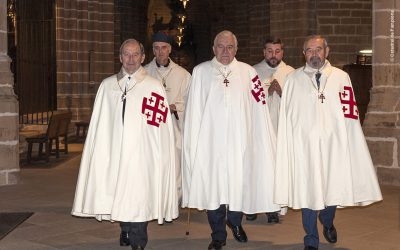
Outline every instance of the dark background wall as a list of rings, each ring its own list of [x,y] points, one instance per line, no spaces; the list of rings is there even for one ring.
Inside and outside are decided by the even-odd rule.
[[[145,32],[147,24],[147,14],[148,0],[133,1],[131,0],[114,0],[114,58],[115,56],[114,63],[115,61],[114,70],[117,71],[120,69],[119,51],[120,46],[124,40],[130,38],[134,38],[138,40],[144,44],[146,41],[146,32]]]
[[[262,59],[262,50],[263,42],[267,36],[272,35],[280,36],[286,45],[285,60],[296,68],[304,63],[301,51],[304,39],[309,34],[322,34],[326,37],[331,48],[330,61],[335,65],[340,67],[346,64],[355,62],[357,50],[372,48],[372,0],[251,0],[247,1],[235,0],[204,0],[202,1],[190,1],[187,9],[188,19],[192,25],[195,56],[195,65],[212,57],[212,45],[214,36],[220,31],[227,29],[235,33],[238,39],[239,47],[237,58],[250,64],[254,64]]]
[[[173,59],[191,72],[194,66],[213,57],[212,46],[215,35],[219,32],[226,29],[235,33],[238,39],[239,47],[237,58],[252,65],[262,60],[263,42],[268,35],[280,36],[285,44],[285,61],[294,67],[298,67],[304,64],[302,49],[304,38],[311,34],[321,34],[326,37],[331,48],[330,59],[332,64],[339,67],[355,62],[357,50],[372,48],[372,0],[201,0],[190,0],[185,10],[178,8],[181,4],[180,0],[106,0],[71,1],[55,0],[55,48],[56,74],[55,88],[57,92],[57,109],[73,110],[73,120],[85,120],[90,117],[92,104],[98,87],[102,79],[120,70],[119,53],[120,44],[127,38],[136,38],[146,46],[146,62],[152,59],[151,36],[157,29],[165,29],[172,34],[177,34],[177,13],[184,11],[186,15],[184,44],[180,47],[174,45]],[[25,35],[20,34],[19,40]]]

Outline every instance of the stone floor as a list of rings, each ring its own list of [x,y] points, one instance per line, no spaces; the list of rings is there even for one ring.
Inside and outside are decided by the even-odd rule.
[[[70,148],[71,154],[67,157],[62,155],[60,160],[51,159],[51,164],[36,164],[32,166],[23,166],[21,170],[21,179],[19,185],[0,187],[0,212],[35,212],[31,217],[0,241],[0,249],[47,249],[131,249],[127,247],[120,247],[118,242],[119,232],[119,227],[118,223],[98,222],[93,219],[84,219],[71,216],[70,212],[73,199],[80,158],[81,144],[72,144]],[[337,211],[335,222],[338,233],[338,243],[333,245],[326,242],[322,235],[320,249],[357,249],[361,250],[376,249],[381,250],[400,249],[400,187],[382,187],[384,201],[368,207],[360,208],[341,209]],[[249,222],[244,219],[243,224],[249,238],[249,242],[245,244],[236,242],[228,231],[228,240],[225,249],[273,249],[286,250],[303,249],[302,239],[303,233],[301,222],[301,214],[297,211],[290,210],[287,215],[283,217],[281,223],[276,225],[269,225],[265,223],[266,218],[261,214],[255,222]],[[180,217],[172,223],[160,226],[153,222],[149,224],[149,242],[146,249],[158,249],[167,250],[206,249],[210,240],[210,231],[205,213],[192,210],[190,226],[187,225],[187,210],[183,209]],[[323,230],[319,224],[319,231]],[[189,230],[189,235],[184,234]]]

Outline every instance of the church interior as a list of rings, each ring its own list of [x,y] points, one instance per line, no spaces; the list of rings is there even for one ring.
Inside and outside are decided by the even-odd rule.
[[[338,213],[338,225],[343,241],[332,246],[325,242],[319,249],[400,249],[399,233],[400,229],[400,58],[400,0],[134,0],[0,0],[0,182],[1,212],[16,212],[33,211],[33,215],[15,229],[0,238],[0,249],[119,249],[114,241],[118,234],[118,226],[110,227],[104,223],[71,218],[70,211],[84,138],[99,85],[105,77],[118,73],[121,67],[119,56],[121,42],[133,37],[143,44],[146,52],[145,64],[153,59],[151,36],[159,31],[167,32],[173,39],[171,59],[191,73],[195,66],[214,57],[212,48],[214,36],[222,30],[231,30],[238,39],[237,59],[251,65],[263,60],[262,50],[265,39],[270,36],[280,37],[284,44],[284,61],[296,69],[305,64],[302,49],[304,40],[308,35],[319,34],[326,38],[330,49],[329,60],[332,65],[349,73],[354,89],[362,127],[384,196],[383,202],[364,208],[344,209]],[[163,226],[149,225],[150,237],[154,239],[149,249],[205,249],[209,235],[206,218],[202,212],[192,210],[191,223],[187,222],[189,210],[183,209],[177,222]],[[261,220],[247,223],[250,241],[246,246],[229,239],[226,249],[301,249],[302,231],[299,212],[291,211],[280,225],[266,226]],[[37,153],[30,143],[39,142],[35,135],[48,131],[50,118],[65,112],[70,114],[66,131],[57,142],[57,158],[52,154],[31,164],[30,156]],[[190,230],[190,235],[185,235],[185,230]]]

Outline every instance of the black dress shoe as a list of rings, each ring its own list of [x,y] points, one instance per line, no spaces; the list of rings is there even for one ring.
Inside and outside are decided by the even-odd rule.
[[[128,232],[121,231],[120,236],[120,246],[129,246],[130,244]]]
[[[328,230],[328,228],[324,226],[323,229],[323,234],[326,240],[330,243],[336,243],[337,241],[337,233],[336,229],[333,224]]]
[[[209,250],[214,249],[218,250],[222,249],[222,247],[226,245],[226,241],[212,240],[208,247]]]
[[[246,220],[251,221],[253,221],[257,219],[257,214],[246,214],[245,217],[246,215]]]
[[[228,226],[232,231],[234,238],[239,242],[247,242],[248,240],[247,236],[241,225],[237,226],[233,226],[228,220],[227,224]]]
[[[305,245],[304,250],[317,250],[319,249],[312,246],[306,246]]]
[[[276,212],[272,212],[274,213],[266,213],[267,217],[267,222],[272,224],[279,223],[279,214]]]

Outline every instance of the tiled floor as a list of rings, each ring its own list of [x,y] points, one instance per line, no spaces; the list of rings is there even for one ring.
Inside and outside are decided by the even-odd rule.
[[[58,166],[50,165],[46,167],[26,167],[21,169],[21,181],[19,185],[0,187],[0,211],[15,212],[22,212],[31,211],[35,214],[0,241],[0,249],[114,249],[131,249],[127,247],[120,247],[118,242],[119,232],[119,227],[118,223],[98,222],[93,219],[84,219],[70,216],[70,212],[73,199],[80,158],[79,153],[83,145],[73,144],[70,148],[72,152],[68,159],[60,160]],[[400,249],[400,188],[392,187],[382,187],[384,201],[365,208],[340,209],[337,213],[335,223],[338,233],[338,243],[333,245],[326,242],[322,235],[320,249],[352,249],[363,250],[376,249],[381,250]],[[303,249],[302,239],[304,235],[299,212],[290,210],[279,225],[266,225],[264,215],[260,215],[256,221],[252,222],[243,221],[243,225],[249,238],[249,242],[244,244],[236,242],[228,231],[228,240],[225,249],[273,249],[286,250]],[[146,249],[179,250],[194,249],[206,249],[210,240],[210,232],[205,212],[191,211],[191,220],[190,227],[187,226],[187,210],[182,210],[180,218],[172,223],[160,226],[153,222],[149,224],[149,242]],[[189,237],[184,233],[189,230]],[[323,228],[319,227],[320,233]]]

